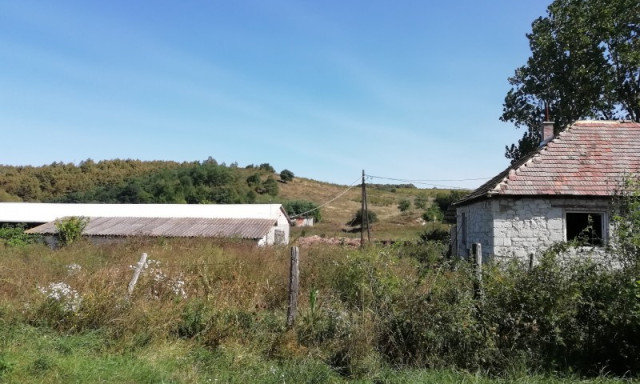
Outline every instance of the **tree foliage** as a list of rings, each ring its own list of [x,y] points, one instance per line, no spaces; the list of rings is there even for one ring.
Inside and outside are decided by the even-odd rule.
[[[410,209],[411,205],[411,201],[405,198],[406,199],[401,199],[398,204],[398,208],[401,212],[405,212]]]
[[[321,212],[316,203],[304,200],[294,200],[292,201],[288,201],[283,204],[284,209],[290,217],[298,216],[304,214],[303,217],[312,217],[316,223],[321,221],[322,217]]]
[[[280,172],[280,179],[284,182],[292,181],[294,178],[294,173],[291,171],[287,169],[285,169]]]
[[[57,234],[60,244],[64,246],[70,245],[80,239],[85,228],[88,223],[88,219],[83,217],[70,217],[59,220],[56,220],[55,225],[57,232]]]
[[[363,221],[364,216],[361,208],[355,212],[353,217],[348,224],[351,226],[360,226],[364,224]],[[378,220],[377,214],[373,211],[369,210],[367,210],[367,219],[368,224],[371,224],[377,222]]]
[[[278,195],[278,186],[271,172],[266,165],[248,170],[217,163],[212,157],[202,162],[187,162],[181,163],[161,161],[117,160],[101,161],[97,163],[90,159],[82,162],[78,165],[58,163],[39,167],[22,167],[0,166],[0,201],[40,201],[81,203],[88,202],[121,203],[253,203],[258,193],[274,196]],[[272,181],[261,182],[265,175],[271,176]]]
[[[640,3],[636,0],[556,0],[547,8],[547,16],[536,19],[532,24],[532,31],[528,35],[531,55],[526,64],[516,69],[509,82],[512,87],[505,98],[501,120],[527,129],[518,143],[507,147],[505,156],[514,162],[536,148],[540,140],[538,128],[544,119],[547,105],[557,133],[575,121],[584,118],[607,119],[625,118],[640,122]]]
[[[435,196],[434,202],[442,213],[446,212],[449,208],[451,204],[460,199],[468,193],[467,191],[459,190],[453,190],[446,192],[441,192],[437,193],[436,198]]]

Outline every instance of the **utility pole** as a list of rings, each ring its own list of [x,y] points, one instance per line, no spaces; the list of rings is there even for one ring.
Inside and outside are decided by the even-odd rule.
[[[368,208],[366,188],[365,179],[365,172],[366,171],[362,170],[362,184],[361,207],[361,247],[364,247],[364,230],[366,225],[367,237],[368,241],[370,241],[370,234],[368,214]]]

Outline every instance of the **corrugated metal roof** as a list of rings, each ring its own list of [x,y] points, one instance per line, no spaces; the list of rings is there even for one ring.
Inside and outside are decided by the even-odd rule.
[[[82,234],[90,236],[138,236],[161,237],[215,237],[253,239],[263,238],[276,223],[273,219],[204,218],[158,218],[136,217],[91,217]],[[57,234],[54,220],[26,231],[27,233],[42,234]]]
[[[51,203],[0,203],[0,222],[21,222],[44,223],[64,217],[76,216],[91,217],[136,217],[159,218],[240,218],[263,219],[276,219],[281,215],[287,216],[281,204],[73,204]]]
[[[640,123],[624,121],[578,121],[561,133],[555,138],[532,154],[524,158],[502,172],[456,203],[460,205],[482,198],[495,195],[516,196],[611,196],[620,185],[623,176],[640,172]]]

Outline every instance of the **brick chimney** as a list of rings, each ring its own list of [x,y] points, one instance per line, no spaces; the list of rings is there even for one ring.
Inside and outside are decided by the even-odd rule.
[[[543,145],[550,141],[550,140],[554,138],[554,122],[552,121],[544,121],[541,126],[540,129],[541,142],[540,145]]]

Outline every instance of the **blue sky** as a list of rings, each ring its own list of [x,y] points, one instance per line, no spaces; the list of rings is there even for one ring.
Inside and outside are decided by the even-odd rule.
[[[287,168],[300,176],[347,185],[357,179],[364,168],[367,174],[399,179],[430,180],[416,185],[425,188],[437,185],[474,188],[483,180],[458,180],[489,178],[508,166],[503,147],[518,139],[522,132],[498,120],[512,71],[524,64],[530,53],[526,36],[534,19],[545,14],[547,1],[530,0],[452,1],[306,1],[302,0],[236,1],[63,1],[0,0],[0,130],[3,143],[0,164],[41,165],[56,161],[73,162],[119,158],[186,161],[203,160],[210,156],[221,162],[243,165],[270,162],[278,171]],[[371,182],[392,182],[382,178]]]

